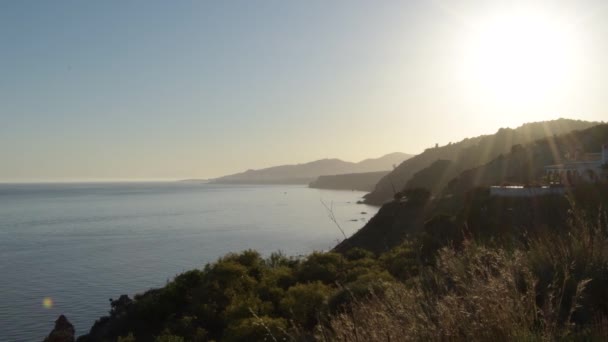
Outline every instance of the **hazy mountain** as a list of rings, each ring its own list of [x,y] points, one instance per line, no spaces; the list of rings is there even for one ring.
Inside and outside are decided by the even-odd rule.
[[[235,184],[307,184],[323,175],[332,175],[371,172],[392,170],[394,166],[413,156],[408,154],[396,152],[373,159],[366,159],[357,163],[349,162],[338,159],[324,159],[296,165],[286,165],[278,166],[256,170],[251,170],[210,180],[211,183]]]
[[[415,174],[430,166],[436,161],[442,159],[451,161],[451,163],[438,164],[424,172],[435,173],[441,168],[441,177],[434,178],[432,190],[439,191],[452,179],[462,171],[480,166],[493,160],[501,154],[508,153],[513,145],[530,143],[541,138],[567,133],[572,131],[585,129],[599,124],[598,122],[564,119],[531,123],[525,124],[515,129],[502,128],[492,135],[485,135],[473,138],[468,138],[456,143],[428,149],[422,153],[403,162],[394,170],[379,181],[374,190],[366,196],[365,203],[380,204],[392,198],[395,192],[407,187],[427,186],[429,176],[420,173],[416,179],[425,180],[420,184],[412,180]]]

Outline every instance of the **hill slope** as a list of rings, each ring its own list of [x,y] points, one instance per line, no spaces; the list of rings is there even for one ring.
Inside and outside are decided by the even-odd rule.
[[[432,190],[439,191],[452,179],[461,172],[487,163],[504,153],[508,153],[513,145],[529,143],[544,137],[563,134],[576,130],[582,130],[596,125],[599,123],[577,120],[563,119],[549,121],[530,123],[525,124],[515,129],[501,128],[494,134],[465,139],[457,143],[435,148],[429,148],[422,153],[411,158],[402,163],[390,173],[379,181],[374,190],[366,196],[365,202],[369,204],[381,204],[392,198],[394,191],[398,191],[406,186],[411,187],[419,186],[412,182],[408,183],[416,173],[428,167],[434,162],[440,159],[453,161],[451,165],[447,168]]]
[[[464,171],[451,181],[445,191],[454,194],[461,194],[475,187],[509,183],[525,184],[534,183],[544,176],[544,165],[559,164],[564,162],[564,156],[571,151],[578,150],[591,153],[601,151],[602,145],[608,141],[608,124],[602,124],[584,130],[572,132],[558,136],[550,136],[525,145],[514,145],[509,153],[500,155],[489,163]]]
[[[385,155],[379,158],[364,160],[358,163],[349,162],[338,159],[324,159],[302,164],[278,166],[256,170],[251,170],[210,180],[211,183],[232,184],[308,184],[320,176],[325,175],[331,175],[355,173],[373,172],[390,170],[396,165],[411,157],[412,155],[397,152]]]
[[[548,199],[563,197],[550,195],[541,200],[533,198],[499,198],[490,200],[496,205],[496,211],[471,213],[462,210],[462,204],[481,194],[480,198],[490,201],[488,188],[477,188],[505,182],[522,183],[532,183],[543,177],[545,165],[561,163],[566,153],[577,149],[588,152],[597,152],[608,139],[608,124],[601,124],[587,129],[539,139],[526,145],[514,145],[510,151],[481,166],[464,171],[450,181],[443,192],[453,196],[440,196],[423,204],[408,201],[398,200],[385,203],[377,214],[361,229],[333,249],[341,253],[353,248],[363,248],[379,254],[386,251],[402,242],[409,235],[421,232],[432,217],[439,214],[466,215],[462,222],[466,222],[468,230],[472,230],[480,234],[490,226],[502,226],[506,230],[512,230],[517,227],[549,226],[554,227],[566,221],[565,217],[567,201],[563,199],[556,202]],[[445,172],[454,172],[453,163],[445,160],[439,160],[414,175],[408,184],[414,183],[430,190],[436,190],[435,184],[447,177],[441,176]],[[578,195],[591,197],[589,189],[582,187]],[[515,215],[511,211],[515,203],[519,203],[519,214]],[[475,223],[480,215],[487,216],[487,222]],[[589,186],[599,189],[599,184]],[[403,192],[415,191],[413,187]]]

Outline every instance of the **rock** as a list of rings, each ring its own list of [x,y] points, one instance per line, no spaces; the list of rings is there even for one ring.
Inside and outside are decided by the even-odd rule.
[[[44,342],[75,342],[75,330],[73,326],[67,319],[64,315],[60,315],[58,319],[55,322],[55,327],[45,339]]]

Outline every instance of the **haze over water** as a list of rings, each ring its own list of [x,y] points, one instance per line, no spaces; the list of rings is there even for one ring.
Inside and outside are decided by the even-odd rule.
[[[320,200],[334,204],[334,213],[347,235],[351,235],[376,213],[378,208],[356,204],[363,192],[318,190],[299,186],[234,186],[180,183],[91,183],[82,184],[0,184],[0,303],[0,341],[38,341],[48,334],[58,314],[65,314],[75,326],[78,335],[87,332],[95,320],[110,310],[109,299],[124,294],[130,295],[163,285],[170,279],[183,271],[202,266],[229,252],[236,252],[250,248],[258,250],[264,255],[280,250],[291,256],[331,248],[342,236],[330,218]],[[51,308],[43,307],[45,296],[54,300]]]

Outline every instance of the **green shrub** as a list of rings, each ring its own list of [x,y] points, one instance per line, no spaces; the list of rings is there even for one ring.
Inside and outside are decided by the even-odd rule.
[[[129,335],[123,336],[119,336],[117,340],[117,342],[135,342],[136,340],[133,334],[131,333],[127,334]]]
[[[322,319],[326,317],[328,310],[328,299],[332,292],[330,287],[318,281],[312,283],[298,284],[288,289],[280,303],[280,306],[284,316],[293,319],[297,325],[306,328],[311,328]]]
[[[320,281],[326,284],[332,284],[339,280],[343,274],[344,267],[346,261],[342,255],[337,253],[325,253],[315,252],[308,256],[306,260],[301,264],[298,273],[298,282],[307,282]]]
[[[416,247],[412,242],[406,241],[406,242],[397,247],[394,248],[380,256],[379,261],[383,267],[385,269],[394,277],[402,281],[405,281],[418,275],[421,266],[416,249]]]
[[[173,335],[168,332],[164,332],[162,335],[158,336],[154,339],[154,342],[185,342],[184,338],[180,336]]]
[[[241,341],[245,342],[250,341],[282,341],[288,336],[287,329],[288,325],[286,320],[281,318],[274,318],[266,316],[256,316],[232,322],[232,323],[228,328],[223,340],[236,342]]]

